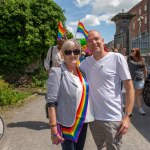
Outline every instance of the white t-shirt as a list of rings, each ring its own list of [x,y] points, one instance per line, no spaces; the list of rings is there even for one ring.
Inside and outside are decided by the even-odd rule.
[[[78,86],[76,95],[77,99],[75,100],[77,100],[76,105],[77,103],[76,107],[76,111],[78,109],[80,102],[82,94],[82,85],[79,79],[80,78],[72,74],[73,78],[77,85]],[[85,120],[85,124],[86,122],[90,122],[94,121],[94,115],[93,108],[91,100],[89,100],[90,98],[89,96],[89,98],[88,101],[89,99],[88,104],[87,111]],[[69,73],[68,71],[67,73]]]
[[[96,120],[109,121],[120,121],[122,118],[122,99],[121,86],[121,82],[119,81],[124,80],[131,79],[131,78],[127,63],[125,59],[121,54],[117,53],[109,52],[107,55],[100,59],[101,60],[96,61],[93,56],[87,57],[81,64],[81,69],[85,72],[87,79],[89,83],[89,87],[91,96],[91,98],[93,105],[94,112],[94,116]]]
[[[57,48],[57,46],[53,46],[52,57],[52,67],[57,67],[61,65],[63,61],[62,56],[61,58],[61,53]],[[52,47],[50,47],[48,51],[46,59],[44,61],[44,65],[46,70],[49,70],[50,68],[51,53]]]

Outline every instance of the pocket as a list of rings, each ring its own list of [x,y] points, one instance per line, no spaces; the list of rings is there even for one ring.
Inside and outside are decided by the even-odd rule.
[[[110,122],[110,127],[115,130],[118,130],[120,127],[120,121],[112,121],[114,122]]]

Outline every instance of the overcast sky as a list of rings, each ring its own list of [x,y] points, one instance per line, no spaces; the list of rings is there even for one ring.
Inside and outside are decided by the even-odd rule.
[[[82,22],[87,30],[95,29],[99,31],[102,35],[105,40],[105,44],[106,43],[112,40],[113,40],[116,28],[114,22],[111,21],[111,18],[115,15],[122,12],[123,9],[126,12],[132,8],[134,6],[142,0],[54,0],[61,8],[65,10],[65,15],[67,19],[66,23],[67,29],[71,31],[76,37],[83,37],[83,35],[79,33],[76,34],[77,26],[79,20]]]

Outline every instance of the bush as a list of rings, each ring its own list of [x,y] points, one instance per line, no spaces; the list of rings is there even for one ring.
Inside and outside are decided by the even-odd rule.
[[[0,106],[6,106],[14,104],[19,102],[23,102],[23,99],[28,97],[30,95],[29,93],[25,93],[19,92],[13,89],[13,87],[11,86],[2,79],[2,77],[0,77]]]
[[[36,71],[38,72],[35,72],[32,76],[32,80],[31,87],[45,87],[46,85],[45,86],[46,82],[47,78],[48,78],[48,74],[43,67],[41,67]]]

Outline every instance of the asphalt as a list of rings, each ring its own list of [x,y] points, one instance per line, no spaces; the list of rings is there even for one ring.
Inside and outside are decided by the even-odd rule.
[[[10,109],[7,113],[1,113],[2,118],[3,117],[5,125],[5,132],[3,137],[0,141],[0,150],[61,150],[61,146],[59,145],[57,146],[52,144],[50,138],[50,131],[48,125],[48,121],[45,116],[44,104],[45,104],[44,94],[42,94],[37,96],[32,100],[26,103],[22,106],[17,108]],[[137,108],[135,106],[134,111],[134,115],[131,121],[131,125],[129,131],[126,135],[123,136],[123,143],[122,150],[150,150],[150,107],[144,106],[146,111],[146,115],[142,116],[137,112]],[[89,129],[88,132],[85,146],[84,150],[97,150],[97,149]]]

